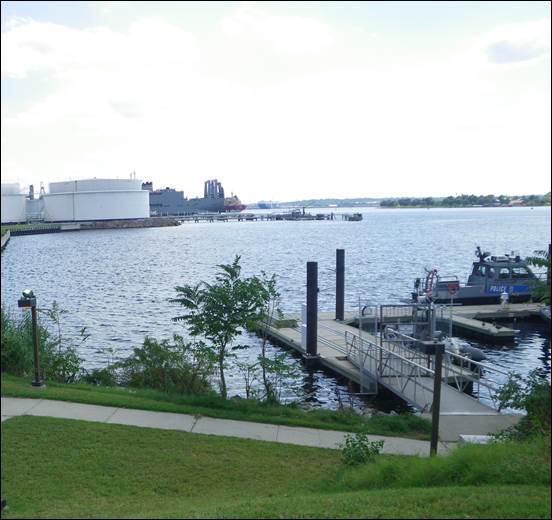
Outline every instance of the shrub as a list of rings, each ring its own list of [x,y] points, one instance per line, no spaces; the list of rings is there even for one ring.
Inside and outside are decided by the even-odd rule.
[[[354,465],[366,463],[374,460],[383,447],[385,441],[369,441],[367,434],[363,433],[357,433],[353,435],[347,435],[345,439],[345,443],[341,446],[342,450],[342,459],[345,464],[350,465]]]
[[[57,337],[52,336],[39,318],[37,325],[41,374],[42,379],[66,383],[75,382],[79,378],[82,371],[81,360],[77,354],[77,348],[72,342],[61,336],[60,315],[66,311],[61,311],[55,301],[52,308],[42,311],[58,326],[58,333]],[[25,312],[20,319],[9,313],[6,309],[2,308],[1,313],[1,345],[0,350],[2,371],[18,376],[28,376],[32,374],[34,369],[33,350],[32,320],[30,312]],[[81,344],[89,337],[82,328],[81,333]]]
[[[129,386],[156,389],[166,392],[195,393],[208,393],[211,389],[209,378],[213,374],[215,365],[211,352],[202,342],[186,343],[181,336],[175,335],[172,344],[167,340],[158,341],[152,338],[146,337],[142,346],[134,349],[133,355],[126,359],[113,365],[114,369],[120,369],[121,382]]]
[[[5,372],[18,376],[28,376],[32,374],[34,369],[33,358],[33,347],[32,324],[31,314],[25,311],[19,319],[7,310],[2,307],[1,312],[0,352],[1,366],[1,371]],[[48,367],[52,352],[52,345],[50,341],[50,336],[46,328],[39,321],[37,327],[39,342],[39,351],[43,378],[49,371],[44,368]]]
[[[109,387],[113,386],[117,386],[118,382],[117,375],[115,371],[113,366],[103,368],[99,369],[93,369],[89,371],[85,371],[81,378],[81,381],[87,383],[94,385],[106,386]]]
[[[551,392],[550,381],[536,368],[526,378],[514,373],[510,374],[508,381],[501,388],[496,395],[499,403],[499,409],[507,407],[526,411],[527,415],[520,420],[517,425],[503,432],[499,437],[525,438],[535,435],[549,435],[551,428]]]
[[[0,349],[1,371],[13,374],[19,376],[24,376],[30,373],[33,367],[32,346],[32,337],[30,320],[28,316],[24,316],[20,321],[16,320],[7,310],[2,307],[1,312],[1,344]],[[45,331],[41,330],[41,337]]]

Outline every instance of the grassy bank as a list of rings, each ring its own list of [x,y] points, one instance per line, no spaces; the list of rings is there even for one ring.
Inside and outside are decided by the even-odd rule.
[[[3,397],[16,397],[41,398],[135,409],[202,415],[210,417],[295,426],[369,433],[381,435],[406,437],[423,440],[429,440],[431,427],[429,422],[415,415],[377,416],[366,418],[349,411],[310,410],[306,411],[296,407],[276,405],[270,405],[260,402],[242,399],[233,399],[225,400],[216,395],[204,396],[166,393],[154,390],[96,386],[84,384],[63,384],[49,383],[45,390],[37,390],[31,387],[29,379],[2,374],[1,393]]]
[[[153,518],[503,518],[550,518],[550,441],[500,446],[470,446],[458,449],[452,456],[429,459],[394,456],[381,457],[370,466],[346,467],[341,464],[339,451],[179,432],[36,417],[17,417],[2,423],[2,493],[10,508],[2,518],[103,518],[110,517]],[[438,478],[433,478],[437,461],[439,465]],[[458,473],[472,476],[455,478]]]
[[[56,229],[60,229],[62,225],[55,223],[37,223],[35,224],[16,224],[2,225],[0,229],[2,235],[9,230],[11,232],[26,231],[41,230]]]

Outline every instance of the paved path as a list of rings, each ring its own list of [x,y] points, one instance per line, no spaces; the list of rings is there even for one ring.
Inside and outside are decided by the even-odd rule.
[[[195,433],[235,437],[323,448],[338,449],[347,434],[347,432],[268,424],[212,418],[174,413],[147,411],[42,399],[10,398],[1,398],[1,406],[2,422],[12,417],[25,415],[41,416],[144,427],[184,431]],[[429,442],[410,439],[369,435],[370,440],[385,440],[382,453],[391,454],[428,456],[429,452]],[[440,444],[438,451],[443,454],[450,449],[450,445]]]

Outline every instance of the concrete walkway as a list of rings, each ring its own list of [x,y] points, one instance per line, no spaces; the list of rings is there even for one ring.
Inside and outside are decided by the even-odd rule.
[[[1,422],[15,416],[40,416],[154,428],[185,431],[195,433],[244,438],[322,448],[338,449],[348,433],[339,431],[325,430],[230,420],[174,413],[147,411],[42,399],[10,398],[1,398]],[[370,441],[385,440],[382,453],[391,454],[429,456],[429,442],[402,438],[369,435]],[[444,453],[450,449],[452,445],[440,443],[438,452]]]

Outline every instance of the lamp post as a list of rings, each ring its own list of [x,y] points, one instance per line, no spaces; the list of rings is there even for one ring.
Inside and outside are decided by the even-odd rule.
[[[34,377],[31,385],[34,387],[45,387],[40,377],[39,344],[37,321],[36,298],[32,290],[26,288],[22,293],[22,297],[18,301],[18,307],[25,309],[29,308],[31,309],[32,321],[33,351],[34,373]]]

